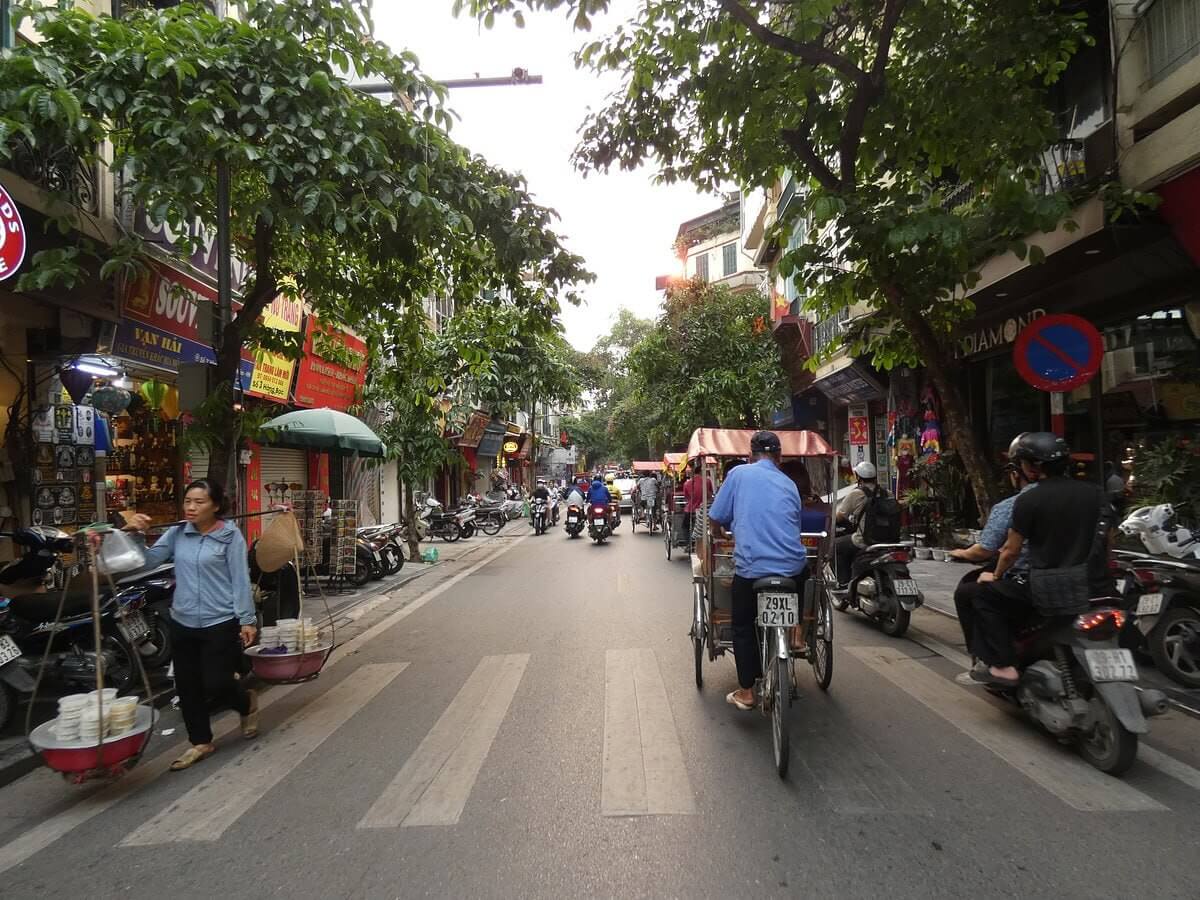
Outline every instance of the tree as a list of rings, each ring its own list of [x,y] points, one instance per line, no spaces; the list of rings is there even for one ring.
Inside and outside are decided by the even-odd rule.
[[[769,426],[771,414],[785,403],[784,376],[778,364],[778,353],[768,325],[768,300],[757,292],[736,293],[722,285],[711,285],[697,279],[667,290],[664,311],[652,331],[629,354],[629,369],[635,386],[631,394],[654,431],[671,445],[685,441],[697,425],[726,427],[757,428]]]
[[[248,0],[242,21],[216,17],[196,3],[165,10],[138,10],[117,21],[68,8],[22,8],[18,15],[31,16],[42,39],[0,56],[0,160],[19,139],[38,149],[67,147],[92,162],[106,140],[112,146],[112,170],[122,173],[119,200],[182,233],[196,221],[210,233],[215,229],[217,166],[228,165],[232,181],[232,241],[251,271],[241,290],[241,310],[220,328],[215,373],[218,397],[231,391],[244,345],[271,340],[256,324],[261,312],[280,292],[303,297],[323,319],[418,342],[392,346],[397,356],[419,351],[420,333],[411,325],[423,297],[436,293],[454,296],[463,307],[501,296],[545,323],[553,320],[560,290],[575,301],[569,285],[588,276],[551,230],[552,212],[532,203],[522,180],[487,164],[448,138],[449,113],[441,106],[445,91],[420,73],[411,53],[394,54],[370,35],[369,0]],[[68,251],[40,253],[19,286],[23,288],[79,279],[86,254],[99,256],[105,278],[135,273],[142,248],[136,235],[124,235],[109,247],[79,239]],[[210,468],[229,472],[236,430],[232,403],[215,403]],[[349,88],[348,77],[388,82],[406,102],[387,105]],[[62,216],[64,229],[79,223],[77,214]]]
[[[768,187],[786,168],[801,175],[798,209],[775,227],[782,244],[798,221],[807,221],[807,242],[785,255],[779,270],[803,288],[806,308],[822,318],[863,302],[874,311],[869,324],[848,336],[851,353],[869,354],[880,367],[924,363],[942,399],[944,425],[965,464],[980,510],[986,513],[995,490],[990,465],[969,423],[952,352],[954,326],[974,311],[965,296],[983,259],[1008,248],[1036,263],[1041,255],[1021,238],[1059,226],[1075,198],[1046,174],[1041,155],[1060,134],[1048,93],[1079,45],[1088,40],[1085,15],[1056,0],[795,0],[641,0],[635,19],[580,50],[578,64],[620,73],[625,83],[585,124],[576,162],[584,169],[633,168],[654,159],[666,181],[687,180],[710,191],[731,181],[747,187]],[[609,8],[608,0],[456,0],[455,6],[490,20],[498,13],[568,7],[579,30],[590,28],[590,16]],[[969,182],[977,187],[974,201],[956,205],[946,198],[951,187]]]

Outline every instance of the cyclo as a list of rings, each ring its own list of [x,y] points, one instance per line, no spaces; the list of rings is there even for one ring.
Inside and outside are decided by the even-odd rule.
[[[639,488],[634,488],[633,500],[631,530],[636,531],[636,526],[642,523],[652,535],[660,521],[658,497],[654,499],[653,503],[649,503],[642,497]],[[632,464],[633,476],[638,479],[661,472],[663,468],[661,462],[653,460],[635,460]]]
[[[816,492],[824,498],[825,524],[823,530],[799,535],[807,550],[809,575],[802,596],[792,578],[768,577],[755,581],[758,611],[757,623],[762,676],[756,691],[760,711],[771,718],[774,757],[779,777],[786,777],[790,755],[787,720],[792,701],[798,698],[795,668],[798,659],[809,662],[818,687],[827,691],[833,675],[833,632],[832,599],[826,575],[832,543],[831,517],[836,493],[837,455],[821,437],[808,431],[779,432],[783,462],[800,459]],[[714,537],[707,514],[712,498],[709,494],[709,478],[718,491],[725,462],[749,457],[751,430],[700,428],[693,433],[687,453],[688,460],[702,464],[703,504],[695,513],[696,553],[692,558],[693,618],[690,634],[693,643],[696,687],[703,686],[702,660],[706,652],[710,662],[733,650],[731,609],[734,566],[732,536]]]
[[[659,496],[659,506],[662,511],[662,521],[664,541],[667,561],[671,559],[673,549],[682,549],[686,552],[690,552],[692,533],[688,527],[682,488],[687,460],[687,453],[665,453],[662,460],[662,469],[666,473]]]

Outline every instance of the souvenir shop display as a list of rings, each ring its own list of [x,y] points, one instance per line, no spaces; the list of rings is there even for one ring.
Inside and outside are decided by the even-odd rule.
[[[302,568],[307,571],[309,567],[315,567],[323,562],[321,526],[326,503],[326,495],[320,491],[292,491],[292,508],[300,529],[303,546],[301,557]]]
[[[356,569],[356,532],[358,524],[358,502],[354,500],[335,500],[331,502],[332,512],[332,534],[330,570],[334,575],[352,576]]]

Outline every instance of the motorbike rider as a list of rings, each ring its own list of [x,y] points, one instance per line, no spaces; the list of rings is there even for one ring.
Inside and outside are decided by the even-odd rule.
[[[549,513],[551,517],[551,524],[557,524],[557,504],[551,504],[550,499],[550,492],[546,485],[544,478],[538,478],[530,499],[543,499],[547,504]]]
[[[807,575],[807,554],[801,540],[802,522],[802,502],[794,483],[778,469],[781,453],[781,442],[773,432],[759,431],[751,437],[752,463],[733,469],[712,502],[708,516],[716,534],[730,528],[735,538],[732,596],[732,633],[739,689],[728,694],[725,700],[743,711],[755,707],[754,684],[762,676],[755,622],[757,607],[753,585],[756,579],[773,575],[795,578],[802,595]]]
[[[566,500],[567,506],[576,505],[582,510],[586,503],[586,499],[585,492],[576,484],[572,484],[567,494]]]
[[[1107,542],[1103,539],[1112,519],[1112,507],[1099,485],[1069,478],[1069,449],[1065,441],[1049,431],[1019,434],[1010,447],[1009,457],[1038,488],[1020,494],[1014,505],[1007,538],[1000,552],[994,572],[983,572],[977,581],[987,587],[974,597],[974,634],[975,652],[987,667],[971,671],[972,680],[1006,686],[1016,685],[1019,675],[1012,631],[1036,608],[1030,584],[1020,579],[1006,577],[1020,557],[1023,545],[1028,543],[1031,576],[1042,570],[1085,567],[1086,573],[1079,576],[1090,597],[1111,593],[1112,586],[1105,562]]]
[[[863,531],[865,520],[863,514],[868,502],[876,496],[881,489],[877,481],[876,465],[864,460],[855,465],[853,470],[857,483],[842,500],[836,509],[836,523],[840,526],[851,526],[855,530],[836,539],[835,544],[836,574],[840,588],[845,588],[849,585],[851,571],[854,560],[867,546]]]
[[[954,602],[966,645],[973,655],[974,603],[977,594],[990,589],[978,583],[979,576],[992,566],[1007,538],[1012,519],[1012,512],[1018,496],[1036,486],[1036,482],[1030,481],[1015,461],[1010,461],[1004,470],[1015,493],[993,506],[977,543],[963,549],[951,550],[949,555],[952,559],[976,564],[983,567],[975,569],[964,576],[954,592]],[[1028,545],[1023,545],[1020,556],[1003,577],[1026,580],[1028,572]]]
[[[597,473],[587,493],[586,500],[589,505],[604,505],[606,508],[611,501],[611,495],[601,476]]]

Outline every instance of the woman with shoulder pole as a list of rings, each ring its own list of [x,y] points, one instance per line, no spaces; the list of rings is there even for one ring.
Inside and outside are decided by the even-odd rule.
[[[176,687],[189,739],[193,745],[171,764],[171,770],[184,770],[215,752],[210,720],[210,708],[233,707],[241,716],[242,735],[249,740],[257,735],[258,702],[256,692],[246,689],[235,676],[242,648],[252,645],[256,635],[256,618],[250,585],[246,542],[237,527],[220,517],[225,512],[225,494],[220,484],[210,479],[200,479],[187,486],[184,501],[185,524],[173,526],[145,553],[148,568],[174,561],[176,582],[171,621]],[[125,530],[143,532],[149,524],[148,516],[133,514]]]

